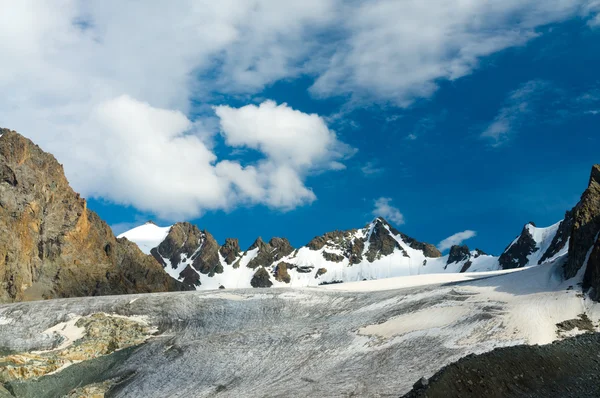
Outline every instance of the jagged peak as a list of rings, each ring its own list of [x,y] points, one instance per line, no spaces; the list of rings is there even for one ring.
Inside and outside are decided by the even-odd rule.
[[[263,240],[262,237],[259,236],[248,249],[248,251],[258,248],[259,250],[263,248],[263,247],[267,245]]]

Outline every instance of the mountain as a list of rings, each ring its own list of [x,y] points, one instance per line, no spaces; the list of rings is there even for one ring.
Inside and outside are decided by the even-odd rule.
[[[362,228],[343,231],[334,231],[314,238],[305,246],[294,249],[286,238],[273,238],[267,242],[259,238],[246,250],[242,252],[236,239],[227,239],[224,245],[220,246],[209,232],[185,222],[164,229],[150,222],[118,236],[136,242],[145,250],[154,245],[149,251],[171,276],[190,288],[203,289],[287,286],[314,286],[333,283],[369,280],[399,276],[435,273],[491,271],[499,269],[498,259],[479,250],[471,251],[465,246],[454,246],[445,257],[431,244],[420,242],[398,231],[380,216]]]
[[[521,233],[505,250],[499,258],[499,263],[502,269],[510,269],[523,267],[529,265],[538,265],[550,261],[559,256],[568,248],[568,238],[563,240],[562,235],[557,234],[564,222],[562,221],[546,228],[538,228],[531,222],[525,225]]]
[[[0,129],[0,232],[0,302],[95,295],[174,291],[185,289],[184,285],[170,277],[152,257],[143,254],[135,244],[125,239],[116,239],[108,225],[87,208],[86,201],[69,186],[62,167],[53,156],[43,151],[29,140],[11,130]]]
[[[283,286],[309,286],[423,274],[506,270],[550,263],[568,253],[564,269],[565,278],[571,278],[589,261],[584,285],[600,290],[600,165],[595,165],[592,170],[589,185],[576,207],[566,213],[564,220],[542,229],[530,221],[499,257],[489,255],[479,249],[472,251],[466,246],[453,246],[445,257],[431,244],[420,242],[404,234],[380,217],[360,229],[330,232],[314,238],[304,246],[294,249],[286,238],[272,238],[268,243],[259,238],[245,251],[241,252],[237,239],[228,238],[222,247],[207,230],[201,231],[191,223],[178,223],[170,227],[160,228],[152,222],[121,234],[119,238],[126,238],[136,243],[144,250],[151,253],[172,277],[191,289],[237,288]]]

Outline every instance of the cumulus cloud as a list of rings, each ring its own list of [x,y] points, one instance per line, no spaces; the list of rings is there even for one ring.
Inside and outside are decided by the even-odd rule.
[[[453,246],[462,244],[466,240],[473,238],[477,235],[476,231],[468,230],[461,232],[457,233],[441,241],[436,247],[442,252],[449,249]]]
[[[405,223],[404,217],[400,210],[395,207],[391,205],[392,199],[388,197],[382,197],[374,200],[374,208],[371,214],[376,217],[382,217],[393,223],[397,225],[401,225]]]
[[[481,137],[490,140],[490,145],[494,147],[500,146],[506,143],[522,123],[525,117],[533,112],[532,108],[538,98],[549,86],[545,81],[533,80],[524,84],[518,89],[509,94],[504,107],[500,109],[493,122],[491,122],[481,135]]]
[[[473,71],[481,57],[536,37],[535,27],[576,15],[590,16],[598,11],[592,1],[580,0],[511,0],[457,3],[445,0],[428,2],[380,0],[345,2],[341,0],[308,0],[288,2],[269,0],[178,1],[171,3],[155,0],[141,2],[62,0],[0,1],[0,53],[2,57],[0,75],[0,119],[3,125],[21,132],[58,156],[75,188],[88,196],[97,196],[166,217],[194,217],[207,210],[233,208],[244,205],[261,204],[285,210],[313,202],[317,196],[306,183],[311,174],[344,168],[343,160],[352,153],[319,117],[269,102],[236,108],[218,105],[227,94],[243,101],[273,82],[308,75],[316,77],[313,92],[325,96],[343,95],[387,101],[403,106],[434,93],[438,79],[455,79]],[[249,163],[217,158],[214,138],[220,132],[229,146],[258,152],[259,160]]]
[[[71,174],[73,184],[89,195],[105,198],[171,219],[199,216],[205,210],[228,209],[247,204],[264,204],[273,208],[288,210],[315,200],[316,196],[305,184],[306,176],[313,170],[321,171],[334,168],[330,165],[353,153],[350,147],[340,142],[319,116],[306,114],[269,101],[257,106],[251,105],[237,109],[224,106],[217,109],[223,133],[231,146],[256,149],[263,157],[259,161],[246,165],[230,160],[219,160],[201,139],[203,126],[192,122],[181,112],[156,108],[127,96],[120,96],[97,105],[82,126],[87,133],[84,142],[76,143],[77,151],[68,151],[62,155],[66,163],[78,166]],[[76,134],[70,134],[55,142],[56,150],[66,142],[79,139]]]

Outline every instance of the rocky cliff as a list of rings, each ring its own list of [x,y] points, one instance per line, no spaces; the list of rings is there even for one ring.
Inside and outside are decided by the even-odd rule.
[[[86,201],[69,186],[62,167],[53,156],[43,151],[29,140],[11,130],[0,129],[0,298],[1,302],[51,298],[180,290],[183,285],[169,277],[155,260],[143,254],[135,244],[124,239],[116,239],[108,225],[93,212],[87,209]]]

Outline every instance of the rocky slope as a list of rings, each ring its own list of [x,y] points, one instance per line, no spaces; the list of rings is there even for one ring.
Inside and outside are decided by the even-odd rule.
[[[541,398],[552,397],[573,398],[600,397],[600,386],[598,379],[600,368],[597,351],[600,344],[600,333],[584,335],[542,346],[519,346],[497,349],[481,355],[470,355],[448,366],[429,379],[421,379],[410,392],[402,398],[431,398],[488,397],[493,398],[518,397]]]
[[[116,239],[108,225],[93,212],[87,209],[86,201],[73,191],[65,177],[63,169],[53,156],[43,151],[29,140],[11,130],[0,129],[0,232],[0,302],[50,298],[181,290],[185,287],[181,283],[169,277],[152,257],[144,255],[135,244],[125,239]]]

